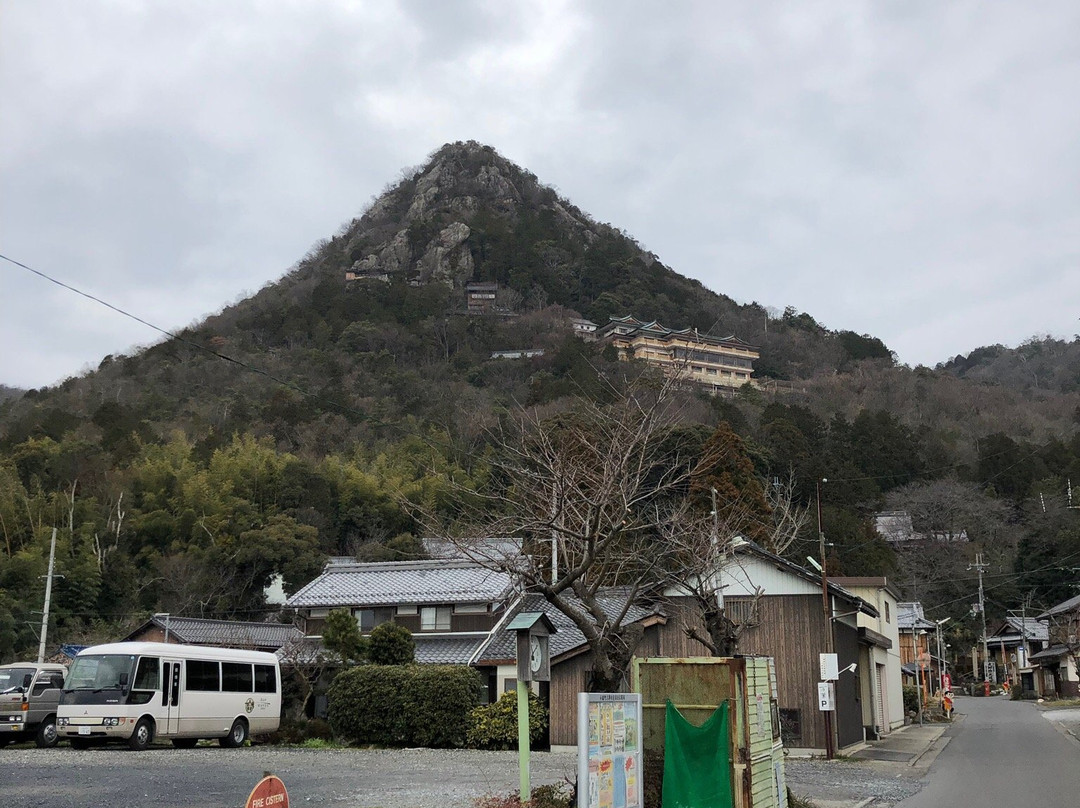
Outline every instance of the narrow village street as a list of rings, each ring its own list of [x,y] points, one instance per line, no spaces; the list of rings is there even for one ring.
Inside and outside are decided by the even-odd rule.
[[[958,720],[944,735],[949,741],[929,769],[924,789],[899,804],[899,808],[944,808],[951,806],[1016,806],[1024,805],[1063,806],[1074,804],[1080,788],[1080,742],[1068,731],[1080,726],[1080,711],[1043,711],[1030,702],[1011,701],[1002,697],[983,698],[957,697]]]

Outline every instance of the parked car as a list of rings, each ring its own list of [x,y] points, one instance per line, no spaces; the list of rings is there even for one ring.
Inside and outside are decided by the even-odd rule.
[[[0,666],[0,748],[14,742],[33,739],[38,747],[47,748],[57,745],[56,713],[66,673],[64,665],[45,663],[19,662]]]

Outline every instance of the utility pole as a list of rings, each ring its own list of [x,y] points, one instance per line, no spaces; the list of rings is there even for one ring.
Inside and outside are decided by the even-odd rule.
[[[54,526],[52,530],[48,571],[46,578],[46,585],[42,623],[37,661],[39,664],[44,662],[51,597],[52,584],[54,569],[57,530]]]
[[[718,514],[716,500],[716,489],[711,487],[710,492],[712,509],[711,513],[712,519],[712,527],[710,541],[711,547],[711,551],[713,555],[711,564],[712,568],[711,574],[718,577],[719,567],[717,556],[719,543],[718,528]],[[715,581],[716,591],[717,608],[722,612],[725,610],[724,602],[723,587],[719,579]]]
[[[826,546],[822,525],[821,498],[821,484],[827,482],[827,478],[822,478],[816,482],[816,499],[817,521],[821,562],[822,595],[826,651],[830,654],[834,653],[833,644],[831,611],[829,605]],[[824,713],[826,737],[826,758],[831,761],[834,757],[833,724],[833,711],[828,710]]]
[[[939,665],[939,674],[938,678],[939,694],[943,692],[944,688],[945,661],[943,657],[943,650],[941,632],[941,626],[952,618],[950,617],[946,617],[936,622],[937,645]]]
[[[979,579],[979,610],[981,615],[982,629],[982,634],[981,641],[983,649],[983,680],[984,684],[989,684],[988,667],[989,659],[985,610],[983,576],[983,572],[988,565],[982,562],[981,553],[976,555],[976,559],[975,563],[967,567],[968,570],[975,569],[978,571]]]
[[[1028,661],[1028,650],[1026,634],[1026,608],[1033,593],[1029,593],[1022,602],[1022,608],[1021,612],[1022,616],[1021,634],[1023,658],[1019,667],[1027,668],[1030,667]]]

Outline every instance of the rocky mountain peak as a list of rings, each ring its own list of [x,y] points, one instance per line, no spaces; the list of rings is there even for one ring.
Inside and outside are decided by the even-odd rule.
[[[474,223],[478,218],[503,220],[507,225],[520,215],[523,207],[550,211],[564,224],[582,232],[590,229],[584,217],[572,206],[560,200],[552,189],[542,186],[534,175],[511,162],[489,146],[470,141],[447,144],[436,151],[424,166],[406,171],[398,184],[385,192],[346,232],[347,279],[359,281],[403,278],[412,284],[443,283],[461,289],[476,273]]]

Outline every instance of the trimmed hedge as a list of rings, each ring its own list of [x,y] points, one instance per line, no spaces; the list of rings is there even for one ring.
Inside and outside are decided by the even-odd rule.
[[[460,747],[465,745],[472,709],[480,703],[483,684],[478,672],[466,666],[444,665],[365,665],[349,669],[338,675],[328,691],[328,718],[337,736],[357,743],[383,746]]]
[[[469,730],[467,738],[469,746],[476,749],[495,750],[512,750],[518,748],[517,705],[517,695],[515,691],[507,691],[497,702],[474,708],[471,713],[472,725]],[[529,726],[530,744],[534,745],[545,737],[548,727],[548,710],[535,694],[530,691],[528,695],[529,699]]]

